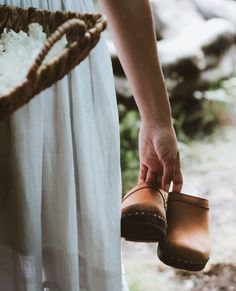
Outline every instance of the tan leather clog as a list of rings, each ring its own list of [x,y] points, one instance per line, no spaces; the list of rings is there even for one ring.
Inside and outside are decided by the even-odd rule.
[[[175,193],[171,192],[168,196],[167,209],[167,221],[168,225],[166,238],[159,243],[158,250],[158,256],[162,262],[175,268],[184,269],[190,271],[200,271],[204,268],[209,259],[210,253],[209,216],[209,201],[206,199],[180,193]]]
[[[167,193],[155,187],[150,183],[140,183],[131,189],[124,197],[122,201],[121,228],[121,236],[130,241],[149,242],[157,242],[165,237],[167,224],[166,221],[166,209]]]

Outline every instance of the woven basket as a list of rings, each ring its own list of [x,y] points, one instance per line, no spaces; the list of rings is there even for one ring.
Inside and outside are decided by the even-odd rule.
[[[102,31],[106,28],[106,22],[100,13],[95,14],[81,13],[66,11],[58,11],[54,12],[47,10],[43,10],[31,7],[27,9],[13,6],[0,5],[0,33],[2,33],[5,27],[13,30],[17,32],[21,30],[27,32],[29,24],[33,22],[39,23],[48,37],[45,46],[39,54],[33,65],[30,69],[23,83],[13,89],[8,95],[0,96],[0,119],[4,119],[16,110],[32,99],[36,95],[56,82],[61,79],[86,58],[90,51],[98,42]],[[48,64],[41,64],[52,47],[65,33],[67,37],[68,44],[63,53]]]

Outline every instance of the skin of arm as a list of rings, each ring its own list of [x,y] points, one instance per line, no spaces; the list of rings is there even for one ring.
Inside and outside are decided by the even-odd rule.
[[[154,182],[167,191],[172,180],[174,184],[174,190],[180,191],[182,184],[182,177],[175,133],[173,129],[170,105],[165,83],[158,56],[158,52],[152,13],[149,0],[99,0],[103,11],[107,17],[108,25],[123,68],[129,82],[137,105],[140,113],[141,121],[141,126],[139,136],[140,170],[139,181]]]

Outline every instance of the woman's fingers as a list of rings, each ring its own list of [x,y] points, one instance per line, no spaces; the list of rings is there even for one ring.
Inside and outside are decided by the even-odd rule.
[[[156,182],[157,173],[150,170],[148,170],[146,180],[145,182],[153,183]]]
[[[147,173],[146,182],[147,182],[155,184],[158,188],[161,188],[162,173],[160,172],[154,172],[150,170],[149,169]]]
[[[139,181],[137,182],[141,183],[142,182],[153,183],[157,185],[157,187],[161,188],[162,185],[161,184],[163,172],[161,164],[159,165],[158,169],[154,171],[148,168],[146,165],[142,164],[140,168],[139,177]]]
[[[139,176],[138,183],[140,183],[145,182],[148,170],[148,168],[145,164],[141,164],[140,167]]]
[[[157,175],[156,181],[157,179],[157,187],[161,189],[162,187],[162,181],[163,171],[161,172]]]
[[[167,192],[169,191],[171,180],[172,182],[175,170],[175,159],[170,159],[170,158],[163,161],[163,170],[162,184],[162,188]]]
[[[181,171],[180,162],[180,157],[178,152],[176,160],[174,175],[173,178],[173,191],[176,192],[181,192],[183,184],[183,179]]]
[[[173,191],[176,192],[181,192],[182,187],[183,183],[183,179],[180,166],[180,159],[179,154],[177,154],[176,159],[166,159],[161,166],[161,162],[155,171],[154,171],[149,168],[145,164],[141,164],[140,168],[139,177],[139,183],[143,182],[147,182],[156,184],[158,187],[163,189],[167,192],[169,191],[171,180],[173,183]]]

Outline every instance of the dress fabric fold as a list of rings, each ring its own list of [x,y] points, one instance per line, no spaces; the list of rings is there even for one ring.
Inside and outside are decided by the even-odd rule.
[[[54,85],[41,93],[7,119],[0,122],[0,291],[115,291],[128,290],[124,277],[122,286],[122,266],[120,232],[121,181],[120,158],[119,122],[111,60],[103,34],[100,41],[85,60],[70,73]],[[0,0],[0,6],[5,4],[26,7],[34,7],[53,10],[67,10],[85,12],[96,12],[92,0]]]

